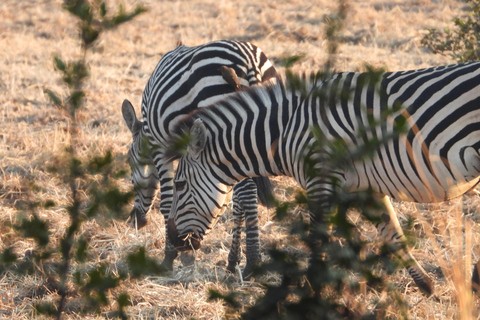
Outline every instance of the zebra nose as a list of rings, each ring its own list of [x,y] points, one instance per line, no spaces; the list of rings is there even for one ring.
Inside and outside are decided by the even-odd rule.
[[[202,238],[196,235],[192,232],[185,235],[180,235],[176,226],[174,219],[168,219],[167,226],[167,233],[170,243],[174,245],[176,249],[180,251],[197,250],[201,247]]]

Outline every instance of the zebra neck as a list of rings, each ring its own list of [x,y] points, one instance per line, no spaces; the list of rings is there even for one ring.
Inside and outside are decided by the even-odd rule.
[[[291,108],[287,108],[289,101],[285,99],[283,86],[275,85],[273,86],[260,86],[245,92],[240,92],[234,96],[212,107],[200,109],[197,114],[204,122],[209,132],[209,139],[207,156],[211,158],[210,161],[216,165],[215,171],[229,183],[247,178],[261,176],[284,175],[281,158],[279,152],[280,135],[289,119]]]

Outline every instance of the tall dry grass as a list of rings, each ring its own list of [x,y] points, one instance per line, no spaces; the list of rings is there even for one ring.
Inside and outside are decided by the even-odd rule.
[[[119,157],[125,156],[131,138],[121,116],[120,107],[124,97],[133,102],[138,113],[144,86],[162,54],[174,48],[178,39],[187,45],[195,45],[218,39],[240,39],[254,42],[275,62],[285,56],[304,53],[305,57],[295,68],[298,72],[320,68],[326,58],[322,17],[336,9],[336,2],[323,0],[313,1],[296,0],[271,2],[252,0],[245,1],[215,0],[164,1],[146,0],[142,2],[150,11],[115,31],[105,33],[89,59],[91,77],[86,86],[87,94],[86,109],[79,114],[81,125],[79,155],[84,158],[110,150]],[[61,0],[34,0],[28,1],[2,0],[0,8],[0,249],[14,245],[17,254],[24,255],[34,248],[33,241],[21,238],[6,227],[6,223],[18,221],[17,210],[28,200],[53,199],[60,206],[38,212],[41,217],[48,219],[54,242],[63,235],[68,220],[61,206],[69,202],[68,188],[46,170],[64,150],[68,138],[66,134],[67,118],[53,108],[44,94],[46,87],[62,93],[63,88],[59,76],[53,69],[52,56],[59,53],[64,59],[74,58],[79,54],[75,28],[69,15],[61,10]],[[456,319],[472,313],[478,315],[478,304],[475,298],[461,297],[469,287],[471,262],[478,259],[478,212],[479,194],[471,193],[463,198],[464,216],[460,218],[461,210],[451,211],[451,204],[421,206],[403,202],[394,204],[401,221],[416,240],[412,252],[436,281],[436,296],[428,299],[421,294],[405,271],[399,270],[390,281],[402,290],[408,305],[408,316],[413,319]],[[366,63],[392,71],[453,63],[448,58],[431,54],[419,45],[426,28],[445,28],[453,17],[465,14],[463,1],[398,0],[394,1],[352,1],[344,35],[346,43],[341,45],[335,68],[344,71],[361,71]],[[246,293],[245,304],[251,303],[263,289],[255,282],[240,283],[235,275],[226,274],[223,266],[228,254],[232,226],[231,215],[227,214],[205,241],[204,248],[196,253],[196,265],[186,268],[176,261],[174,274],[128,281],[111,293],[129,291],[133,303],[127,310],[133,319],[223,319],[224,307],[221,303],[207,301],[207,289],[212,288],[222,291],[232,289]],[[85,268],[103,261],[111,264],[114,272],[125,267],[124,256],[141,245],[147,248],[149,255],[162,258],[164,233],[162,216],[154,213],[149,215],[149,225],[137,232],[122,222],[91,221],[84,225],[81,233],[90,240],[91,257]],[[58,299],[47,280],[38,275],[22,277],[8,273],[0,277],[0,318],[33,319],[32,305],[36,301]],[[272,213],[261,207],[260,229],[263,258],[266,246],[275,241],[289,250],[296,250],[288,241],[284,227],[272,221]],[[297,186],[289,178],[274,178],[278,199],[289,200]],[[68,318],[85,319],[80,313],[82,301],[73,291],[67,302]],[[366,306],[382,298],[382,293],[368,290],[365,295],[351,297],[357,304]],[[378,247],[374,228],[358,219],[358,226],[362,236],[372,240],[372,250]],[[401,318],[401,311],[392,308],[385,311],[390,318]],[[116,307],[105,307],[103,315],[86,317],[91,319],[104,317]],[[126,7],[132,8],[137,1],[125,0]],[[130,181],[124,180],[121,188],[130,189]],[[33,182],[38,187],[33,193],[30,188]],[[467,227],[452,225],[464,221]],[[409,225],[410,217],[414,217],[414,223]],[[112,7],[121,1],[111,1]],[[273,273],[270,280],[277,280]]]

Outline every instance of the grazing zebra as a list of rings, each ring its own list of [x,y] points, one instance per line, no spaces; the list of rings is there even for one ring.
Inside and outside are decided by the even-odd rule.
[[[134,109],[128,100],[123,101],[122,110],[124,119],[133,136],[133,140],[129,152],[129,159],[132,171],[132,180],[136,194],[134,208],[130,215],[131,222],[141,229],[146,223],[146,214],[150,207],[159,183],[161,189],[160,210],[166,222],[171,205],[173,182],[173,164],[165,158],[165,147],[171,136],[171,131],[179,119],[197,108],[204,107],[241,88],[258,84],[277,76],[275,68],[260,49],[250,43],[237,41],[217,41],[194,47],[180,46],[164,55],[156,67],[145,88],[142,100],[142,112],[143,122],[137,119]],[[249,180],[244,180],[234,190],[234,213],[236,228],[243,220],[243,214],[249,223],[257,223],[257,186]],[[259,258],[258,241],[258,229],[251,225],[247,230],[247,264],[244,274],[248,274]],[[260,199],[263,204],[269,205],[266,196],[273,190],[269,178],[256,178]],[[169,269],[173,270],[173,261],[179,252],[169,243],[167,238],[163,265]],[[232,252],[238,252],[239,235],[235,235],[232,245]],[[233,270],[240,257],[232,253],[237,261],[230,261],[229,269]],[[221,209],[226,209],[223,203]]]
[[[401,258],[412,262],[408,269],[418,286],[428,294],[433,292],[433,282],[403,245],[405,240],[390,199],[428,203],[444,201],[462,195],[479,182],[480,170],[480,63],[467,63],[409,71],[383,73],[376,85],[368,73],[338,73],[314,86],[311,93],[304,94],[281,83],[257,87],[238,93],[212,106],[194,112],[184,119],[177,129],[177,135],[187,132],[190,138],[187,150],[180,159],[175,179],[174,201],[168,224],[168,236],[174,245],[182,246],[186,240],[195,248],[199,247],[206,231],[211,228],[226,194],[236,182],[248,177],[279,175],[292,176],[308,193],[311,223],[321,219],[322,215],[332,210],[330,198],[334,191],[334,181],[349,191],[372,189],[384,204],[385,209],[378,213],[382,220],[378,227],[387,242],[397,249]],[[329,151],[314,147],[315,133],[319,132],[328,141],[340,139],[351,150],[357,150],[374,136],[391,138],[372,151],[372,157],[352,160],[348,169],[327,167],[321,161]],[[326,174],[321,176],[309,175],[313,158],[315,168]],[[396,125],[403,122],[407,132],[400,134],[396,133]],[[382,124],[370,130],[372,121]]]

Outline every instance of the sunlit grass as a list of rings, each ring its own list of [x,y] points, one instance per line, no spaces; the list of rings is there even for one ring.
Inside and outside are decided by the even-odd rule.
[[[270,2],[252,1],[141,1],[150,11],[113,33],[105,33],[89,59],[91,76],[85,88],[87,92],[86,109],[78,114],[80,126],[78,155],[83,158],[110,150],[121,160],[126,153],[131,137],[123,122],[120,109],[123,99],[128,98],[139,112],[143,88],[159,59],[180,40],[186,45],[195,45],[223,38],[250,40],[264,50],[274,62],[285,56],[304,53],[305,59],[295,66],[296,71],[317,70],[326,59],[322,18],[336,8],[336,2],[322,0],[313,2],[299,0]],[[62,236],[69,219],[61,207],[69,203],[68,190],[58,177],[47,172],[68,143],[68,120],[50,104],[44,94],[44,88],[61,93],[63,89],[59,76],[53,69],[52,55],[59,54],[66,59],[75,58],[78,53],[75,27],[61,7],[61,0],[31,2],[27,1],[3,0],[0,6],[0,250],[11,245],[22,258],[35,247],[33,241],[20,238],[6,226],[18,221],[17,211],[27,199],[54,200],[59,206],[38,212],[41,217],[48,219],[54,243]],[[409,316],[413,319],[469,319],[470,311],[476,312],[476,300],[468,295],[472,263],[478,259],[478,230],[476,214],[480,199],[476,193],[466,195],[464,202],[470,213],[468,217],[459,217],[462,211],[447,204],[431,206],[418,206],[408,203],[395,203],[402,224],[407,225],[408,216],[414,216],[417,222],[409,231],[418,240],[412,252],[433,276],[436,284],[436,297],[427,299],[417,289],[408,275],[401,269],[390,280],[401,289],[409,307]],[[427,27],[444,28],[462,10],[462,1],[366,1],[352,1],[345,36],[346,43],[340,46],[336,67],[340,71],[362,71],[365,63],[392,71],[453,63],[444,57],[433,55],[420,47],[420,40]],[[255,282],[240,284],[236,275],[226,274],[224,265],[230,245],[232,224],[230,213],[205,240],[204,248],[196,253],[196,267],[183,267],[179,261],[175,261],[175,273],[165,276],[126,281],[112,295],[127,290],[132,298],[132,304],[127,310],[133,319],[190,319],[223,319],[224,307],[218,302],[207,301],[207,289],[227,290],[232,289],[251,295],[244,303],[250,303],[263,289]],[[116,272],[125,268],[125,257],[139,246],[145,246],[150,256],[163,257],[164,238],[163,219],[158,213],[150,213],[148,226],[136,232],[120,221],[109,223],[90,221],[83,226],[82,235],[90,239],[90,255],[86,266],[108,261]],[[40,273],[26,278],[7,273],[0,278],[0,318],[31,319],[33,302],[57,300],[47,281]],[[285,228],[271,219],[273,214],[261,206],[260,223],[261,246],[264,260],[267,245],[275,241],[289,250],[299,250],[287,240]],[[280,200],[290,200],[295,191],[295,183],[286,178],[275,178],[276,194]],[[69,298],[67,318],[85,319],[80,313],[82,303],[73,291]],[[384,295],[367,287],[365,296],[347,297],[350,301],[366,306]],[[362,235],[373,242],[371,250],[378,249],[374,227],[359,223]],[[395,319],[400,317],[399,310],[389,309],[387,315]],[[120,186],[127,190],[132,186],[126,178]],[[125,0],[127,8],[133,7],[137,1]],[[103,316],[115,308],[113,304],[105,308]],[[37,187],[34,192],[29,191],[33,183]],[[270,281],[279,281],[273,274]],[[437,266],[442,267],[443,273],[438,272]],[[470,259],[471,250],[476,254]]]

